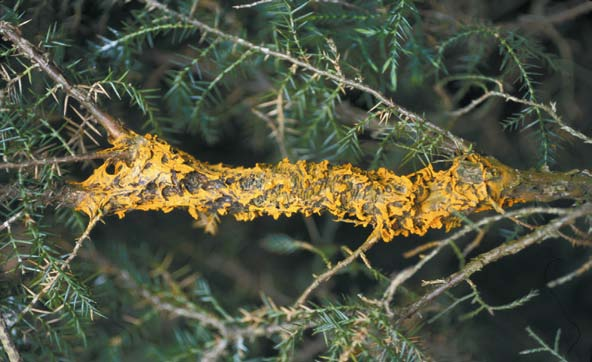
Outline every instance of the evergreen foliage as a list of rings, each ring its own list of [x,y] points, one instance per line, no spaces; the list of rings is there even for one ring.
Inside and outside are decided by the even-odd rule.
[[[314,360],[345,361],[502,360],[530,354],[566,361],[590,347],[560,341],[561,321],[556,312],[543,322],[539,315],[553,309],[544,300],[580,292],[589,285],[590,253],[589,248],[590,213],[585,198],[472,217],[457,215],[463,226],[450,234],[435,231],[422,238],[399,238],[388,244],[363,243],[365,231],[335,222],[328,216],[274,220],[263,218],[246,224],[223,218],[220,232],[213,237],[193,228],[185,213],[136,213],[120,221],[111,216],[98,224],[60,203],[69,182],[83,180],[105,156],[95,153],[108,145],[108,136],[86,109],[0,32],[0,308],[1,356],[12,358],[9,339],[24,360],[155,360],[162,361],[217,360]],[[371,169],[384,167],[404,175],[430,163],[437,166],[475,148],[518,168],[591,168],[581,155],[590,151],[590,107],[583,95],[590,94],[590,43],[581,43],[591,18],[585,5],[567,20],[559,16],[570,9],[558,2],[519,1],[523,9],[492,9],[490,2],[389,0],[315,0],[225,1],[220,0],[54,1],[21,0],[0,3],[0,21],[19,26],[22,36],[36,46],[89,99],[139,133],[153,133],[205,161],[250,166],[258,162],[274,163],[281,159],[344,162]],[[499,246],[528,245],[528,252],[478,277],[476,263]],[[522,315],[512,332],[516,339],[491,346],[486,340],[508,333],[493,328],[494,318],[509,320]],[[575,328],[589,338],[590,322],[579,319],[583,307],[570,300]],[[532,246],[553,237],[556,245]],[[444,288],[430,299],[430,287]],[[559,257],[559,270],[548,268]],[[511,288],[507,278],[519,279]],[[524,14],[538,11],[534,20]]]

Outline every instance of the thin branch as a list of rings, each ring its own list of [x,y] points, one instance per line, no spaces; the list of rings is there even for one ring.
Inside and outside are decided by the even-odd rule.
[[[3,39],[9,41],[26,57],[36,65],[55,82],[61,86],[68,96],[76,100],[93,116],[96,121],[104,127],[111,139],[116,139],[126,134],[127,130],[120,122],[105,112],[95,103],[91,99],[88,93],[73,85],[68,81],[57,66],[42,53],[39,49],[32,45],[29,41],[22,37],[19,27],[0,20],[0,33]]]
[[[577,5],[562,11],[546,16],[524,15],[518,19],[518,24],[522,25],[527,26],[533,23],[537,23],[558,24],[568,21],[592,11],[592,2],[586,1]]]
[[[409,306],[401,310],[399,314],[398,323],[410,317],[443,293],[469,278],[473,274],[489,264],[507,256],[513,255],[521,251],[530,246],[555,236],[557,230],[561,227],[576,220],[576,219],[592,212],[592,204],[586,204],[574,209],[568,214],[553,220],[546,225],[541,227],[521,238],[508,242],[478,256],[465,265],[463,269],[449,276],[437,287],[423,296],[418,300]]]
[[[484,218],[474,223],[469,224],[445,239],[431,243],[429,244],[438,245],[433,250],[414,265],[403,270],[393,277],[389,286],[385,291],[381,301],[387,312],[391,315],[393,314],[390,308],[393,299],[397,289],[401,285],[415,274],[446,247],[456,240],[464,236],[472,231],[476,231],[481,235],[483,234],[481,228],[492,224],[503,219],[510,219],[514,220],[519,217],[522,217],[534,214],[545,214],[566,215],[570,213],[567,210],[558,208],[530,207]]]
[[[451,115],[456,117],[461,116],[469,112],[489,98],[494,97],[499,97],[504,99],[504,100],[526,105],[531,106],[544,111],[557,123],[560,129],[588,144],[592,144],[592,138],[569,126],[564,123],[555,110],[555,105],[551,104],[550,106],[515,97],[503,92],[495,91],[488,91],[472,101],[466,106],[452,112]]]
[[[592,256],[578,268],[572,272],[568,274],[547,283],[547,288],[554,288],[565,283],[570,281],[575,278],[581,275],[591,269],[592,269]]]
[[[216,344],[211,348],[204,353],[201,358],[201,361],[205,362],[216,361],[220,361],[223,354],[228,345],[228,339],[224,338],[220,338]]]
[[[240,5],[236,5],[232,7],[235,9],[238,9],[249,8],[257,6],[263,4],[272,2],[274,0],[260,0],[253,2]]]
[[[10,335],[4,319],[4,315],[0,314],[0,340],[10,362],[21,362],[22,359]]]
[[[113,153],[98,152],[86,154],[60,157],[47,158],[36,160],[31,160],[20,162],[8,162],[0,163],[0,169],[18,169],[39,166],[54,164],[75,162],[79,162],[88,160],[99,159],[103,159],[110,158],[116,155]]]
[[[20,218],[24,213],[25,212],[21,210],[12,216],[7,220],[0,224],[0,231],[7,229],[10,231],[10,225]]]
[[[61,272],[64,272],[68,268],[73,259],[77,256],[79,251],[82,246],[84,241],[89,237],[90,233],[100,219],[100,215],[97,215],[89,220],[89,222],[85,230],[82,234],[76,241],[74,248],[70,254],[61,265],[58,272],[52,276],[48,277],[50,278],[47,283],[41,291],[34,296],[32,300],[20,313],[18,319],[20,320],[26,313],[30,312],[35,305],[54,285],[58,279]],[[51,264],[48,264],[46,268],[49,268]]]
[[[139,0],[145,4],[149,10],[157,9],[180,21],[191,24],[205,33],[211,33],[218,37],[262,54],[283,60],[337,83],[353,89],[356,89],[369,94],[376,98],[379,102],[387,106],[395,111],[401,119],[409,120],[426,128],[426,130],[438,135],[444,136],[448,141],[445,147],[452,152],[459,150],[464,151],[470,150],[470,145],[467,141],[436,125],[395,103],[390,99],[378,91],[364,84],[331,72],[316,67],[308,63],[281,52],[275,51],[269,48],[252,43],[240,37],[228,34],[216,28],[210,26],[200,21],[189,17],[173,10],[156,0]],[[405,126],[415,133],[418,127],[406,123]]]
[[[294,308],[303,305],[314,290],[324,282],[332,278],[337,273],[352,263],[356,259],[361,256],[376,243],[380,239],[380,235],[374,230],[369,236],[364,243],[347,257],[339,262],[332,268],[315,278],[315,279],[300,296],[294,304]]]
[[[263,336],[268,337],[275,334],[288,332],[292,328],[307,328],[313,325],[302,324],[297,317],[292,321],[272,323],[262,326],[260,317],[247,318],[245,313],[241,319],[223,319],[204,311],[198,310],[194,303],[187,299],[181,304],[175,305],[166,301],[137,282],[128,271],[120,268],[95,250],[86,250],[82,255],[82,257],[96,264],[104,273],[114,276],[116,282],[135,296],[139,296],[146,301],[153,305],[156,310],[167,313],[173,316],[198,321],[202,326],[216,330],[221,340],[203,355],[204,360],[207,356],[219,356],[228,346],[231,341],[236,341]],[[308,313],[309,309],[304,308],[299,312]],[[181,298],[175,298],[178,302]],[[289,311],[286,307],[283,311]]]

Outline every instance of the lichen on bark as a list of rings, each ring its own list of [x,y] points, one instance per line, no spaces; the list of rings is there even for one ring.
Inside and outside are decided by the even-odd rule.
[[[409,175],[397,175],[388,169],[363,170],[349,164],[331,165],[326,161],[316,163],[301,161],[294,163],[284,160],[275,165],[259,164],[249,168],[203,163],[152,135],[141,136],[131,132],[114,141],[113,147],[104,152],[119,153],[127,156],[109,158],[85,181],[75,184],[76,194],[75,208],[90,216],[115,214],[122,218],[128,212],[134,210],[157,210],[168,212],[176,208],[185,208],[207,232],[214,233],[220,216],[233,215],[237,220],[248,221],[262,215],[269,215],[275,218],[301,213],[307,216],[327,211],[335,216],[336,220],[377,228],[384,241],[390,241],[396,236],[413,234],[424,235],[430,228],[449,228],[458,225],[457,213],[466,213],[501,208],[524,200],[507,196],[504,190],[514,187],[520,182],[518,172],[492,159],[474,154],[455,158],[448,169],[437,171],[430,165]]]

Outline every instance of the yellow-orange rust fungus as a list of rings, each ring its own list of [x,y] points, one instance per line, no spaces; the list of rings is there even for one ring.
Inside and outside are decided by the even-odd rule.
[[[363,170],[349,164],[331,165],[326,161],[315,163],[300,161],[294,163],[284,160],[275,165],[258,164],[253,168],[231,167],[220,164],[214,165],[201,162],[152,135],[141,136],[131,133],[114,141],[113,147],[104,152],[124,152],[128,156],[108,158],[87,180],[76,184],[78,189],[75,208],[92,217],[100,214],[117,214],[121,219],[128,212],[134,210],[159,210],[167,212],[179,207],[185,208],[207,232],[215,233],[219,215],[232,215],[238,220],[248,221],[262,215],[276,217],[301,213],[307,216],[324,212],[330,212],[337,220],[377,228],[385,242],[398,235],[425,234],[430,228],[453,227],[458,223],[455,214],[497,209],[522,200],[504,198],[504,189],[515,186],[519,180],[518,172],[487,157],[472,155],[455,158],[448,170],[436,171],[430,165],[407,176],[399,176],[387,169]]]

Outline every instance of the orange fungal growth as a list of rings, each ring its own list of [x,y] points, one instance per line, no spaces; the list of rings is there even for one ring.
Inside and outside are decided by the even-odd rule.
[[[337,220],[377,228],[384,241],[391,241],[395,236],[412,234],[423,235],[431,228],[454,227],[458,222],[454,214],[502,208],[524,200],[504,197],[504,189],[513,187],[520,181],[518,172],[492,159],[476,155],[455,158],[448,170],[436,171],[430,165],[410,175],[399,176],[387,169],[363,170],[349,164],[331,165],[326,161],[315,163],[300,161],[294,163],[284,160],[275,165],[258,164],[253,168],[233,167],[203,163],[152,135],[141,136],[131,133],[114,141],[113,147],[104,152],[126,152],[130,156],[108,158],[87,180],[76,184],[78,190],[75,208],[92,217],[105,214],[117,214],[121,219],[128,212],[134,210],[159,210],[167,212],[179,207],[187,209],[189,213],[207,232],[215,233],[219,215],[233,215],[237,220],[248,221],[262,215],[269,215],[275,218],[301,213],[307,216],[324,212],[330,212]]]

